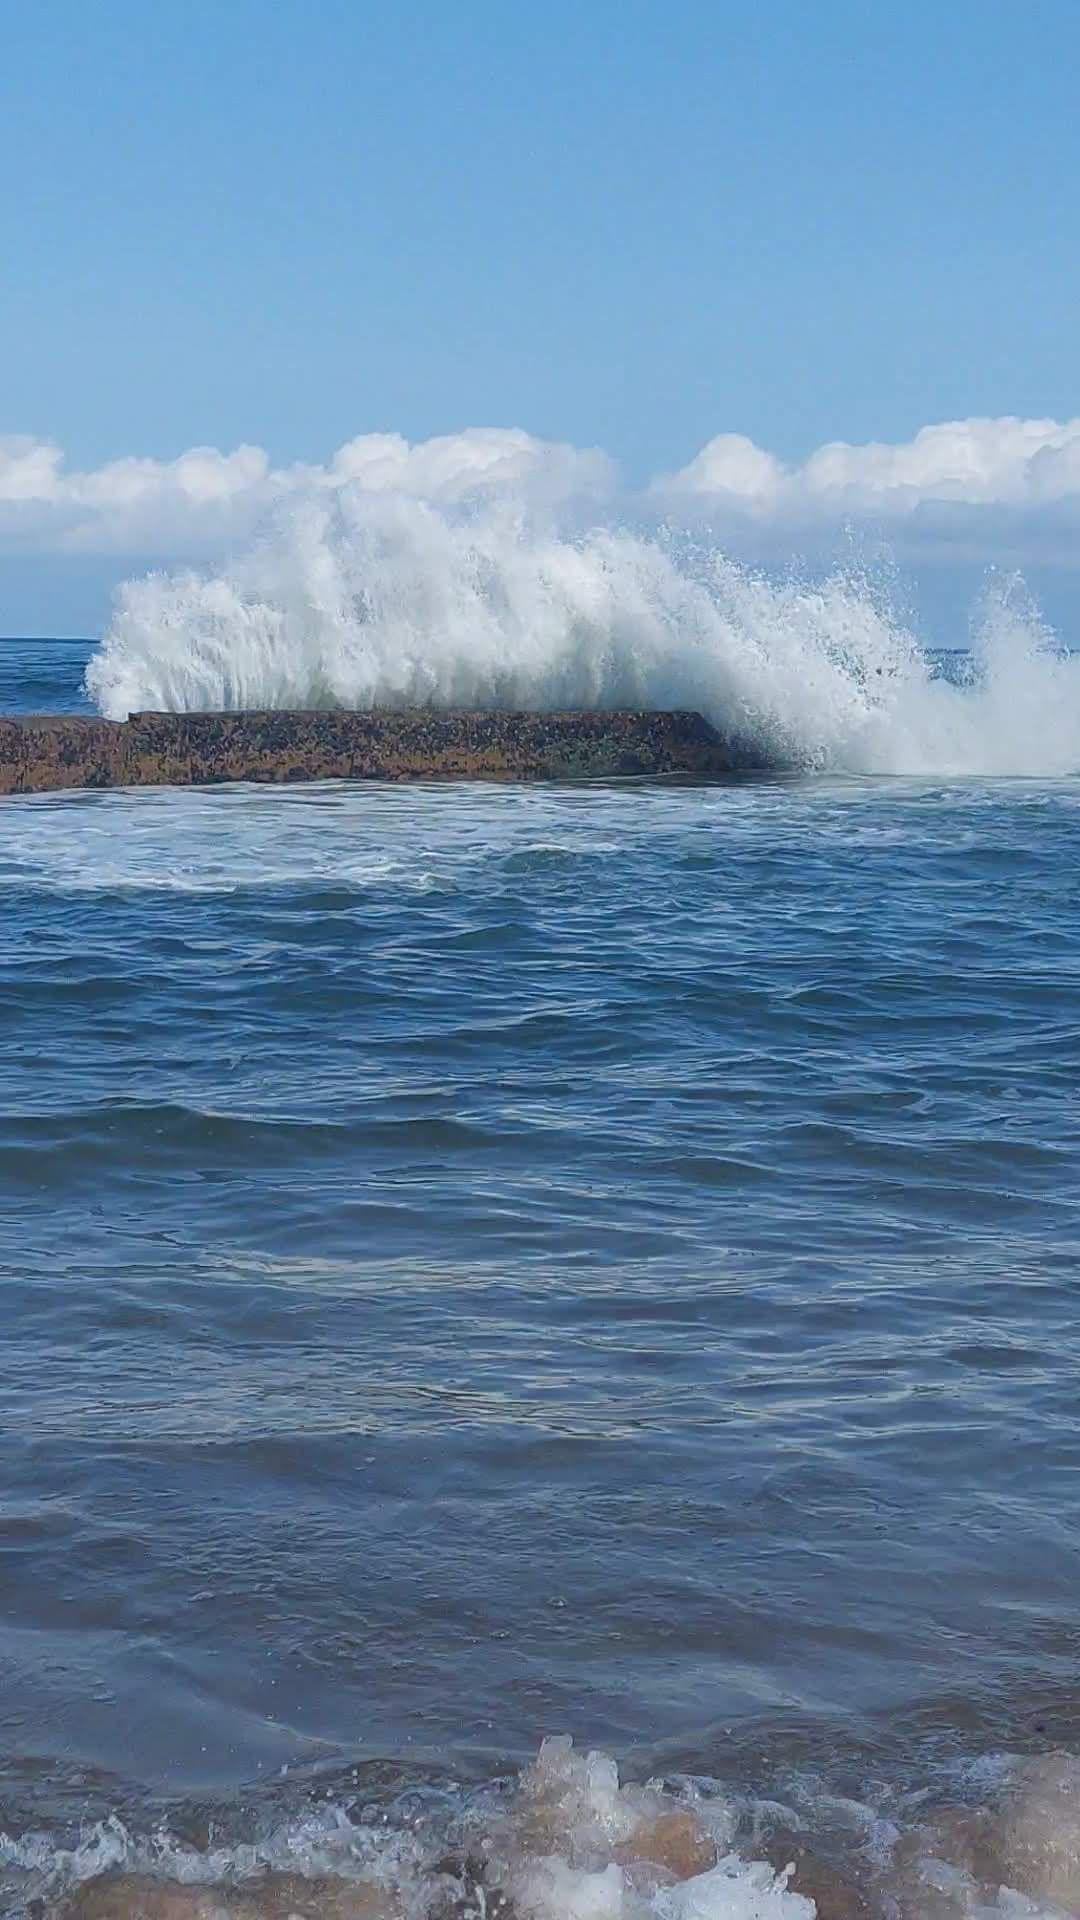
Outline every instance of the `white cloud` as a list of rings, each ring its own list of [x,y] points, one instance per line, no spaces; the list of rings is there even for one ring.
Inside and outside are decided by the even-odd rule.
[[[413,444],[396,434],[370,434],[348,441],[325,464],[276,467],[259,447],[194,448],[169,461],[127,456],[86,472],[71,469],[56,445],[26,437],[0,437],[0,552],[95,553],[164,560],[208,560],[249,539],[269,514],[293,501],[394,493],[452,508],[492,499],[526,502],[541,509],[584,500],[595,515],[607,510],[617,492],[614,466],[602,452],[538,440],[520,430],[473,429]],[[724,434],[710,440],[682,471],[661,477],[625,506],[632,517],[676,517],[708,523],[722,536],[748,535],[779,553],[786,543],[826,540],[850,525],[881,529],[901,549],[1012,561],[1036,558],[1080,562],[1080,423],[1005,417],[931,424],[905,443],[829,444],[791,465],[742,435]]]
[[[349,442],[336,453],[326,478],[331,484],[352,481],[368,491],[394,491],[451,504],[482,492],[526,492],[530,498],[554,500],[576,494],[605,495],[614,484],[614,469],[607,456],[595,450],[585,451],[563,444],[539,441],[520,429],[476,429],[411,445],[400,435],[366,435]]]
[[[613,486],[613,468],[604,454],[541,441],[517,430],[474,429],[412,445],[399,435],[365,435],[343,445],[326,466],[299,465],[275,469],[263,449],[244,445],[227,454],[212,448],[193,448],[170,462],[130,456],[85,473],[67,468],[60,448],[24,437],[0,437],[0,549],[194,556],[212,553],[252,532],[271,509],[289,500],[351,488],[363,492],[398,493],[450,506],[494,494],[519,496],[540,507],[578,496],[603,497]]]
[[[774,511],[789,482],[789,472],[777,458],[743,435],[725,433],[709,441],[690,464],[678,474],[653,482],[653,491],[661,493],[682,493],[715,497],[726,503],[742,503],[768,515]]]
[[[59,484],[59,470],[63,455],[58,448],[25,436],[0,436],[0,502],[47,501],[55,498]]]
[[[1006,417],[948,422],[924,427],[908,443],[852,445],[838,441],[821,446],[802,464],[787,466],[740,436],[723,435],[709,442],[686,468],[653,482],[653,491],[667,498],[692,498],[740,508],[758,517],[781,520],[864,518],[905,519],[927,505],[1027,507],[1080,498],[1080,420],[1063,422]]]

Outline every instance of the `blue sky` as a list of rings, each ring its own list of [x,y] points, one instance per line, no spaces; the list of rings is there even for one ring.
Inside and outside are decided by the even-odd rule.
[[[605,448],[632,487],[685,466],[713,436],[737,432],[793,463],[827,440],[905,442],[928,422],[998,414],[1069,419],[1079,412],[1080,214],[1080,8],[1074,0],[877,4],[872,0],[774,0],[758,5],[551,0],[545,7],[278,0],[56,0],[5,9],[0,87],[0,163],[3,173],[0,432],[56,443],[79,470],[132,455],[170,461],[190,446],[258,444],[275,464],[326,460],[344,440],[382,430],[421,440],[478,425],[518,426],[541,439]],[[36,590],[35,559],[9,538],[9,604],[22,609]]]

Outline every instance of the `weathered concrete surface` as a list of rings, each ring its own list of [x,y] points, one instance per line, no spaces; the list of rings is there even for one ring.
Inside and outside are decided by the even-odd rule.
[[[297,782],[325,779],[487,779],[520,780],[684,773],[723,774],[748,764],[699,714],[683,712],[472,713],[413,710],[398,712],[268,712],[217,714],[136,714],[123,723],[66,715],[0,717],[0,794],[143,785],[197,785],[232,781]]]

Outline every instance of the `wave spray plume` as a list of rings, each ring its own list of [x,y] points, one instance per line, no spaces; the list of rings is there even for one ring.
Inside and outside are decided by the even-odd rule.
[[[216,574],[151,575],[121,588],[112,625],[87,672],[87,688],[103,713],[116,719],[141,709],[185,711],[267,708],[695,708],[767,764],[868,773],[1067,774],[1080,770],[1080,661],[1064,655],[1018,586],[994,589],[984,605],[963,685],[949,682],[865,574],[838,572],[820,584],[773,580],[740,566],[715,547],[665,534],[599,526],[572,537],[539,523],[518,504],[488,500],[463,507],[349,485],[299,498],[247,553]]]

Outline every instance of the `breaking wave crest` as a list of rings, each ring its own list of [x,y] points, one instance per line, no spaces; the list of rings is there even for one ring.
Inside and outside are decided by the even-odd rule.
[[[87,671],[87,691],[105,714],[118,719],[141,708],[174,711],[342,707],[582,708],[694,707],[768,764],[874,773],[1070,774],[1080,769],[1080,660],[1063,653],[1017,583],[992,591],[981,612],[961,682],[942,673],[877,585],[863,574],[840,572],[820,583],[765,578],[710,547],[668,535],[599,527],[572,538],[498,503],[458,512],[423,500],[345,489],[296,505],[249,553],[216,575],[153,575],[122,587],[111,627]]]
[[[56,1915],[68,1920],[816,1920],[987,1920],[1003,1915],[1062,1920],[1080,1906],[1080,1762],[1062,1753],[1024,1760],[1002,1756],[948,1769],[946,1777],[912,1792],[880,1786],[859,1799],[797,1774],[777,1782],[777,1797],[744,1797],[710,1779],[686,1775],[622,1786],[614,1761],[600,1753],[577,1754],[568,1738],[548,1741],[524,1776],[476,1790],[414,1787],[384,1806],[353,1796],[323,1798],[245,1839],[226,1838],[213,1820],[202,1844],[163,1825],[143,1835],[113,1816],[63,1841],[46,1833],[0,1834],[0,1885],[9,1915]]]

